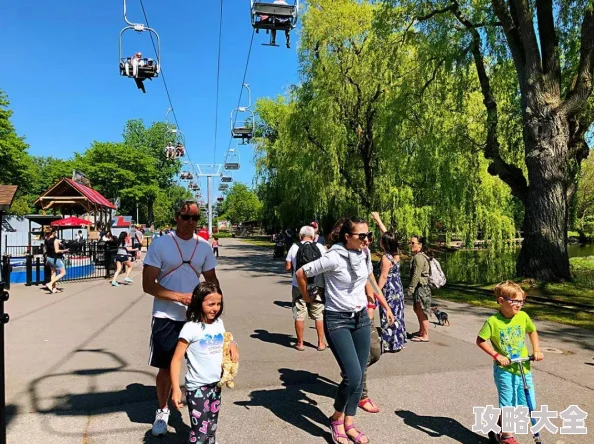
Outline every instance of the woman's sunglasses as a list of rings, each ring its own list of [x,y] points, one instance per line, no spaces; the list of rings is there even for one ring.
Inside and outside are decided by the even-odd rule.
[[[357,238],[361,241],[364,241],[367,237],[370,241],[373,237],[373,233],[372,232],[368,232],[366,233],[351,233],[350,236],[355,237],[359,237]]]
[[[184,214],[180,214],[180,216],[179,216],[182,220],[187,221],[191,219],[194,221],[198,221],[200,218],[200,216],[198,215],[192,215]]]

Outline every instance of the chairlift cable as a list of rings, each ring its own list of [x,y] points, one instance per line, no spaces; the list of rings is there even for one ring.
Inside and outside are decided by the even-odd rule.
[[[242,80],[240,90],[237,107],[236,108],[240,107],[244,86],[247,74],[253,43],[255,32],[255,30],[253,29],[247,56],[246,63]],[[233,139],[231,136],[229,143],[227,151],[231,148],[231,146]],[[236,123],[237,119],[237,114],[236,114],[233,123],[233,127]]]
[[[166,93],[173,116],[175,121],[176,127],[179,131],[180,128],[176,114],[168,88],[162,67],[161,66],[160,72],[160,76],[163,82]],[[147,15],[143,2],[143,0],[139,0],[142,10],[147,27],[151,27],[150,26]],[[196,174],[193,164],[189,155],[189,151],[187,146],[185,146],[185,155],[188,159],[193,173]],[[152,34],[149,34],[154,51],[157,53],[156,46]]]
[[[218,46],[217,69],[216,94],[215,115],[214,138],[213,159],[213,163],[216,163],[217,139],[218,123],[219,97],[220,70],[221,64],[221,50],[222,34],[223,12],[223,8],[224,0],[221,0],[220,5],[219,27]]]

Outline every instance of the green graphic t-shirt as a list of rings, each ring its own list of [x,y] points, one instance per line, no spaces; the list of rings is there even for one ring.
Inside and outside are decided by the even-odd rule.
[[[504,318],[499,312],[489,317],[477,335],[484,340],[490,340],[494,350],[499,354],[510,358],[529,356],[528,350],[526,346],[526,334],[536,331],[535,327],[529,316],[524,311],[519,311],[513,318],[509,319]],[[518,364],[513,364],[507,367],[500,367],[508,372],[519,375],[520,373]],[[527,374],[530,370],[530,361],[522,363]],[[499,364],[495,360],[495,366]]]

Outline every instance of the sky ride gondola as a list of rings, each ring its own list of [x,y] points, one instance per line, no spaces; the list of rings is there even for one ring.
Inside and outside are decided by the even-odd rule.
[[[230,171],[228,172],[224,171],[221,175],[220,181],[223,183],[229,183],[233,182],[233,178]]]
[[[255,113],[250,109],[251,103],[251,91],[248,84],[244,84],[241,86],[246,88],[248,92],[248,107],[239,107],[233,110],[230,117],[232,138],[241,139],[243,144],[249,143],[254,136],[255,128]],[[242,120],[238,120],[239,116],[244,118]],[[248,115],[243,117],[247,113]]]
[[[229,185],[227,184],[225,184],[221,183],[220,185],[219,183],[218,190],[221,191],[225,191],[229,189]]]
[[[251,0],[251,16],[252,26],[258,34],[261,28],[267,31],[265,32],[271,34],[270,43],[265,46],[278,46],[276,43],[276,31],[284,31],[286,39],[286,46],[290,49],[290,31],[296,27],[298,21],[299,7],[299,0],[295,0],[295,4],[289,5],[285,0],[263,1],[257,1]]]
[[[218,196],[217,199],[218,202],[222,202],[224,201],[224,197],[222,196]]]
[[[240,160],[238,151],[234,149],[229,149],[231,150],[228,150],[224,165],[225,170],[239,170],[240,168]]]
[[[159,75],[161,64],[160,38],[157,32],[153,29],[143,24],[133,23],[128,20],[126,14],[127,7],[126,0],[123,0],[124,20],[128,25],[121,30],[119,36],[119,65],[120,75],[134,79],[138,89],[146,93],[143,81],[147,79],[151,80]],[[142,57],[142,52],[136,52],[132,57],[123,57],[122,45],[123,34],[131,29],[139,33],[147,31],[155,35],[157,42],[157,47],[156,60],[150,58]]]

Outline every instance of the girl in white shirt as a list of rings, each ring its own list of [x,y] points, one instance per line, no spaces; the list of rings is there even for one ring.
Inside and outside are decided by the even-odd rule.
[[[222,374],[223,340],[225,329],[220,317],[223,311],[223,298],[221,290],[216,284],[206,281],[201,283],[194,289],[191,302],[187,309],[186,322],[180,333],[177,346],[170,368],[172,387],[172,400],[175,407],[179,409],[183,407],[181,390],[179,384],[179,377],[182,359],[186,356],[188,371],[185,378],[186,398],[191,424],[189,442],[200,443],[214,443],[221,400],[221,388],[217,386]],[[239,353],[235,343],[230,345],[230,352],[232,360],[238,363]]]

